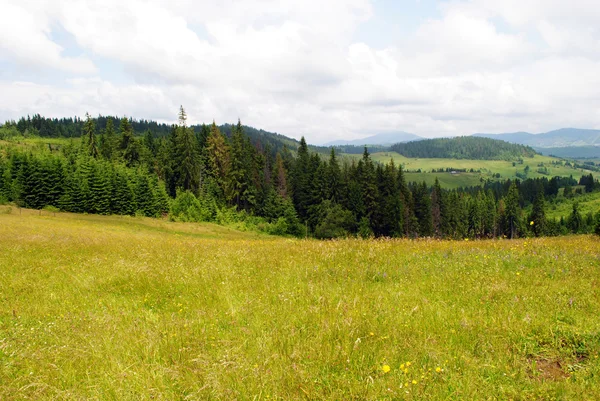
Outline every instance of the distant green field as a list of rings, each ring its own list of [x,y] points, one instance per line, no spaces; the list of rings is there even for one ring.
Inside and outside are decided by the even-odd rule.
[[[561,217],[567,218],[572,212],[574,202],[578,202],[580,212],[584,217],[589,213],[595,214],[600,212],[600,193],[590,193],[592,194],[587,194],[575,196],[573,199],[565,199],[560,196],[555,204],[550,204],[547,211],[547,217],[559,219]]]
[[[600,400],[600,293],[599,278],[600,239],[590,236],[514,240],[463,241],[411,240],[359,240],[317,241],[258,236],[208,224],[172,223],[155,219],[77,215],[1,208],[0,214],[0,400],[389,400]]]
[[[479,185],[482,179],[496,179],[495,175],[500,173],[501,179],[513,179],[518,178],[517,173],[524,173],[525,168],[529,165],[529,171],[526,177],[531,178],[562,176],[573,176],[577,181],[582,175],[589,174],[589,170],[576,169],[565,165],[560,159],[539,155],[532,158],[523,158],[523,164],[516,163],[514,167],[512,161],[492,160],[433,159],[429,158],[407,158],[395,152],[379,152],[371,155],[374,161],[387,164],[392,158],[397,165],[402,165],[407,172],[407,181],[424,181],[431,184],[438,178],[442,186],[449,188],[457,188],[463,186],[470,186]],[[432,173],[432,170],[447,169],[463,169],[481,171],[476,173]],[[359,160],[363,155],[343,155]],[[541,173],[537,170],[547,168],[547,174]],[[421,170],[421,173],[412,173],[417,170]]]

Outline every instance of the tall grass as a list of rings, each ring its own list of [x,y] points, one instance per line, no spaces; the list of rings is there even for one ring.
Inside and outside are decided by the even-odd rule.
[[[428,240],[332,241],[282,239],[238,232],[213,225],[174,223],[149,219],[31,213],[14,211],[0,215],[0,400],[94,399],[99,400],[304,400],[424,400],[549,400],[600,399],[600,278],[600,240],[586,236],[514,241],[448,242]]]

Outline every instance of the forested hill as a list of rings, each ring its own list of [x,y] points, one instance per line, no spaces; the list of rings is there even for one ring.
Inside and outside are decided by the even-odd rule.
[[[407,157],[416,158],[445,158],[462,159],[485,160],[512,160],[524,157],[533,157],[536,152],[530,147],[487,138],[475,137],[457,137],[455,138],[442,138],[395,144],[391,148],[391,150]]]
[[[149,130],[142,136],[135,136],[130,119],[108,120],[106,128],[98,130],[94,119],[87,115],[80,139],[53,141],[63,146],[44,146],[43,141],[20,137],[15,123],[9,123],[0,128],[0,136],[7,135],[0,143],[0,204],[8,202],[20,206],[80,213],[162,216],[178,221],[242,224],[273,234],[331,238],[347,236],[473,238],[554,235],[570,232],[588,233],[600,218],[591,213],[583,217],[575,206],[569,220],[559,222],[545,218],[545,199],[557,199],[560,187],[564,186],[563,197],[572,195],[572,187],[578,184],[588,192],[600,191],[600,184],[591,174],[578,181],[544,177],[536,180],[510,181],[462,191],[445,191],[437,181],[431,188],[426,183],[409,182],[401,165],[376,163],[365,148],[359,161],[339,158],[333,147],[328,158],[310,151],[303,138],[296,152],[285,150],[269,153],[267,144],[252,141],[239,121],[230,136],[224,135],[215,123],[196,132],[186,124],[186,113],[181,107],[178,125],[171,128],[168,135],[156,139]],[[522,208],[533,202],[532,213],[526,213]],[[478,139],[482,142],[508,146],[502,142]],[[476,141],[467,141],[476,149]]]
[[[34,136],[58,138],[79,138],[84,131],[85,120],[78,117],[59,118],[47,118],[38,114],[31,116],[23,117],[15,122],[11,122],[7,125],[15,126],[19,133],[26,136]],[[243,126],[244,132],[250,139],[252,143],[259,143],[263,146],[270,148],[273,154],[283,150],[284,146],[295,152],[301,144],[298,140],[279,134],[248,126]],[[145,136],[148,132],[155,138],[167,137],[174,129],[173,125],[150,120],[129,118],[129,122],[135,136]],[[105,131],[108,120],[119,121],[121,117],[111,116],[99,116],[91,118],[99,134]],[[208,136],[209,126],[202,124],[197,124],[189,127],[198,135]],[[218,127],[226,137],[231,137],[234,125],[230,124],[224,124]],[[312,151],[329,154],[329,147],[309,146]]]

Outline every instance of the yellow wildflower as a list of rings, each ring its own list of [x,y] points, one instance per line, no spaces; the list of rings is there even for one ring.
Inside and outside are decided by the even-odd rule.
[[[384,365],[382,366],[382,370],[385,374],[386,373],[390,372],[391,369],[389,365]]]

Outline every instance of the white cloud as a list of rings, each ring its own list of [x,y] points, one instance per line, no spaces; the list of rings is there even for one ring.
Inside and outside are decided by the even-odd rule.
[[[63,50],[60,46],[50,40],[48,36],[50,31],[51,17],[42,10],[38,9],[35,4],[3,2],[2,7],[2,23],[0,23],[0,58],[13,58],[21,65],[32,69],[48,67],[78,74],[88,74],[96,72],[92,62],[88,59],[80,57],[66,57],[61,54]]]
[[[120,114],[174,121],[179,104],[184,104],[192,121],[234,122],[239,116],[244,123],[298,137],[305,134],[311,142],[323,142],[339,137],[360,137],[379,131],[403,130],[427,136],[520,130],[540,131],[566,126],[599,127],[600,97],[595,92],[600,80],[597,76],[600,58],[600,6],[596,1],[530,0],[463,0],[440,3],[441,16],[425,20],[411,35],[395,39],[395,45],[382,50],[352,40],[355,28],[366,19],[376,18],[369,0],[249,0],[199,1],[133,0],[20,2],[7,0],[2,12],[13,22],[0,26],[0,55],[11,62],[70,72],[72,79],[50,85],[12,82],[5,76],[0,88],[5,95],[0,101],[0,118],[15,118],[22,114],[38,112],[47,115]],[[78,58],[64,57],[62,47],[49,39],[55,25],[70,33],[86,55]],[[95,69],[89,58],[109,61],[123,67],[131,82],[119,84],[100,68],[98,79],[88,76]]]

